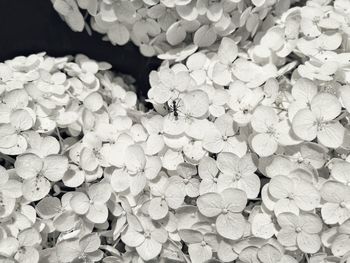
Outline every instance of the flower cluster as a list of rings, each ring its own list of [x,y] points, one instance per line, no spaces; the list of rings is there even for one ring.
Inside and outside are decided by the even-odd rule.
[[[285,64],[285,58],[292,53],[300,59],[300,64],[293,78],[303,77],[308,78],[321,85],[325,88],[335,89],[336,81],[343,82],[349,81],[349,74],[347,69],[350,64],[350,61],[348,40],[350,36],[349,1],[345,0],[335,0],[333,5],[329,5],[329,1],[308,1],[305,6],[299,7],[294,7],[282,14],[279,19],[275,19],[275,25],[271,27],[261,36],[257,36],[255,40],[257,44],[252,46],[249,51],[251,59],[259,63],[272,63],[276,65],[281,65]]]
[[[239,262],[272,262],[332,262],[345,262],[350,257],[349,234],[348,226],[350,222],[350,183],[349,112],[348,106],[350,89],[346,82],[337,81],[337,89],[324,89],[325,82],[319,83],[310,78],[300,76],[289,79],[280,73],[280,66],[270,63],[261,65],[240,55],[240,47],[230,37],[221,39],[217,51],[203,50],[191,55],[182,63],[164,62],[159,70],[150,74],[151,88],[148,93],[149,101],[153,104],[155,111],[163,117],[162,134],[167,149],[162,157],[163,165],[168,171],[176,169],[175,175],[171,175],[170,180],[183,185],[187,196],[192,198],[194,184],[197,188],[196,213],[200,213],[197,222],[179,232],[181,239],[187,244],[190,258],[192,262],[204,262],[215,256],[223,262],[231,262],[238,258]],[[183,162],[197,167],[198,177],[193,179],[197,170],[189,171],[183,176]],[[185,185],[192,182],[191,188]],[[171,162],[167,161],[170,154]]]
[[[241,0],[101,0],[51,0],[55,9],[74,31],[83,31],[85,27],[91,34],[91,28],[105,36],[104,38],[115,45],[125,45],[130,40],[140,48],[141,53],[145,56],[161,55],[162,59],[178,54],[193,52],[198,48],[211,46],[218,40],[225,36],[231,35],[241,42],[246,42],[260,31],[270,26],[278,15],[289,8],[291,1],[273,0],[255,0],[251,1]]]
[[[165,60],[159,69],[151,72],[149,78],[151,86],[147,101],[154,105],[150,111],[141,110],[132,83],[122,76],[112,74],[109,63],[99,63],[84,56],[53,58],[40,54],[15,58],[0,65],[0,258],[5,262],[105,262],[149,262],[330,263],[350,262],[350,95],[348,29],[350,0],[311,0],[304,6],[290,6],[290,1],[186,1],[182,0],[134,1],[55,0],[54,5],[72,27],[85,24],[79,9],[86,9],[93,16],[92,25],[116,37],[126,38],[121,44],[141,34],[146,28],[151,31],[157,23],[169,23],[167,29],[160,29],[153,35],[148,31],[144,48],[155,47],[157,35],[170,43],[183,37],[175,46],[187,38],[174,24],[188,25],[197,24],[193,40],[196,48],[191,48],[192,38],[188,41],[189,46],[162,55]],[[210,31],[229,17],[233,24],[238,14],[239,26],[213,39]],[[251,17],[256,15],[267,18],[263,21]]]

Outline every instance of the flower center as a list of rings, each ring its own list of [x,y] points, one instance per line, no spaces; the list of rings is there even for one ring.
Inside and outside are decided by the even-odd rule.
[[[315,25],[317,25],[319,23],[320,19],[320,17],[315,17],[312,19],[312,23]]]
[[[44,93],[43,96],[43,98],[48,99],[52,96],[52,93],[51,93],[47,92],[49,93]]]
[[[276,129],[272,126],[269,126],[266,133],[270,135],[271,137],[275,137],[276,138],[277,137],[277,133]]]
[[[240,173],[235,173],[232,179],[234,182],[240,180],[242,176],[241,175]]]
[[[96,158],[101,159],[101,154],[98,149],[94,148],[93,151],[94,154]]]
[[[314,124],[317,126],[317,131],[323,131],[326,126],[326,124],[323,120],[323,118],[318,118]]]
[[[304,160],[302,156],[298,156],[297,162],[300,164],[304,162]]]
[[[287,197],[289,199],[294,199],[295,196],[294,193],[289,193]]]

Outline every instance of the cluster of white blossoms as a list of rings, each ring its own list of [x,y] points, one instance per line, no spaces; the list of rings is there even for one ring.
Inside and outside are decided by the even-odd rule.
[[[182,0],[52,0],[55,9],[74,31],[83,31],[86,27],[91,34],[91,29],[105,35],[104,39],[115,45],[124,45],[130,40],[140,48],[141,53],[145,56],[164,55],[167,51],[172,54],[194,51],[198,48],[209,47],[222,37],[230,35],[242,42],[249,42],[248,39],[265,29],[272,26],[276,17],[289,8],[290,0]]]
[[[40,54],[16,58],[0,64],[0,234],[0,262],[47,263],[98,262],[108,263],[161,262],[312,263],[350,263],[350,73],[350,0],[310,0],[303,6],[290,5],[289,1],[209,1],[163,0],[159,1],[73,0],[57,0],[53,3],[71,26],[85,25],[79,7],[93,16],[92,27],[108,34],[111,41],[120,44],[126,43],[130,38],[144,50],[154,49],[150,54],[159,54],[156,41],[176,46],[185,40],[183,49],[162,49],[164,61],[160,68],[149,75],[151,87],[147,100],[154,106],[150,111],[142,110],[131,82],[125,77],[113,74],[108,63],[99,63],[84,56],[53,58]],[[221,27],[229,17],[228,28]],[[197,25],[188,32],[186,25]]]

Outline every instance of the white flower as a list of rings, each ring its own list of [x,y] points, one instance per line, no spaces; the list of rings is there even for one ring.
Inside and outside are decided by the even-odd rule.
[[[327,147],[336,148],[342,144],[344,136],[344,128],[336,118],[341,112],[341,107],[340,103],[336,97],[327,93],[319,93],[311,100],[309,108],[305,108],[298,111],[293,118],[292,125],[294,133],[303,140],[310,141],[317,137],[319,143]]]

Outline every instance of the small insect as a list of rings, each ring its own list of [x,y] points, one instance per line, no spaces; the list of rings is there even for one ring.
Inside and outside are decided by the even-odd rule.
[[[173,100],[172,103],[173,112],[175,117],[175,120],[178,120],[178,112],[177,105],[175,100]]]
[[[179,99],[175,99],[173,100],[172,101],[170,106],[169,104],[169,113],[173,112],[173,113],[175,120],[178,120],[179,114],[179,107],[180,101]]]

